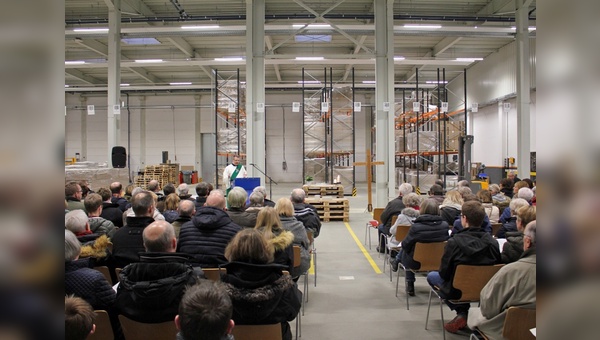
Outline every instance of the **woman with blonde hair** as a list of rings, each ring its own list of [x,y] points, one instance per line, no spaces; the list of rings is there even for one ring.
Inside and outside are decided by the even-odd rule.
[[[273,249],[274,253],[274,263],[280,264],[286,266],[288,270],[291,274],[294,266],[293,259],[293,248],[294,234],[282,228],[281,222],[279,216],[273,207],[264,207],[258,212],[257,221],[255,228],[260,231]]]
[[[272,248],[261,232],[256,229],[247,228],[238,232],[225,249],[225,256],[230,262],[224,266],[228,271],[221,278],[230,297],[233,305],[233,319],[236,325],[252,325],[281,323],[282,333],[282,338],[286,340],[292,340],[290,327],[288,322],[295,319],[301,307],[301,294],[290,275],[285,275],[281,272],[285,267],[273,263],[273,253]]]
[[[310,266],[310,244],[306,229],[303,224],[294,217],[294,208],[290,198],[285,197],[278,200],[275,206],[275,210],[279,216],[283,229],[290,231],[294,234],[294,239],[293,244],[301,247],[301,263],[299,267],[294,268],[292,275],[295,278],[307,271]]]
[[[463,198],[459,191],[448,191],[443,202],[439,207],[439,212],[443,220],[447,222],[449,226],[452,226],[456,219],[460,217],[461,209],[462,205],[464,202]]]
[[[174,222],[179,216],[178,209],[180,201],[180,197],[175,193],[171,193],[166,197],[165,202],[165,209],[163,213],[162,213],[166,221],[170,223]]]

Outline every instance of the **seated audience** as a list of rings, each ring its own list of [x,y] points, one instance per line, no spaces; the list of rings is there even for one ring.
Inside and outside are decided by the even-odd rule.
[[[480,306],[469,313],[468,320],[469,329],[481,331],[488,339],[503,339],[502,332],[508,308],[512,306],[524,306],[535,309],[536,299],[536,220],[526,225],[524,232],[523,254],[517,262],[511,263],[500,269],[481,290],[480,297]]]
[[[399,215],[406,206],[404,204],[402,200],[403,196],[407,195],[413,191],[412,185],[408,183],[403,183],[399,185],[398,192],[398,197],[397,197],[390,201],[388,203],[384,209],[380,217],[380,224],[378,227],[378,233],[379,245],[376,250],[381,253],[385,253],[385,244],[381,236],[382,235],[390,236],[390,230],[392,226],[391,220],[393,216]]]
[[[167,196],[166,195],[165,204],[165,211],[162,213],[166,221],[170,223],[174,222],[177,218],[179,214],[177,210],[178,210],[180,201],[181,201],[180,197],[176,194],[172,193]]]
[[[495,206],[494,207],[491,192],[488,190],[483,189],[476,193],[478,199],[479,199],[484,207],[486,214],[490,221],[490,223],[498,223],[499,217],[500,215],[498,207]]]
[[[169,183],[163,187],[163,197],[167,198],[166,197],[171,194],[176,193],[176,189],[173,183]]]
[[[503,178],[500,182],[500,192],[502,192],[507,198],[512,199],[513,197],[513,186],[514,184],[512,180],[508,178]]]
[[[259,193],[262,194],[262,195],[264,199],[264,206],[268,206],[273,207],[275,206],[275,202],[271,201],[273,200],[268,199],[267,191],[266,187],[262,186],[258,186],[253,189],[253,192]]]
[[[224,340],[233,339],[231,334],[235,324],[232,319],[233,311],[233,306],[228,293],[221,282],[215,282],[207,280],[202,280],[187,289],[180,302],[178,315],[175,318],[175,324],[179,332],[177,335],[177,340]]]
[[[450,309],[457,312],[457,316],[451,321],[444,325],[445,330],[454,334],[466,327],[470,304],[453,304],[448,300],[460,298],[461,292],[452,287],[452,283],[457,266],[461,264],[472,265],[492,265],[500,263],[501,259],[498,242],[488,233],[481,229],[485,215],[484,209],[481,203],[477,201],[466,201],[462,207],[461,219],[464,228],[449,238],[443,254],[440,270],[430,272],[427,276],[428,283],[437,290]]]
[[[397,271],[399,261],[408,268],[418,270],[422,264],[413,259],[415,247],[417,242],[426,243],[439,242],[446,241],[450,235],[448,233],[449,227],[448,223],[443,220],[439,214],[438,205],[436,200],[432,198],[427,198],[422,203],[419,211],[420,215],[415,220],[410,228],[407,236],[401,243],[402,247],[396,258],[392,259],[391,263],[393,271]],[[407,294],[414,296],[414,291],[415,273],[409,270],[406,274],[405,278],[407,286]]]
[[[85,211],[84,205],[82,201],[82,191],[81,187],[78,183],[74,182],[70,182],[65,185],[65,198],[67,202],[67,207],[66,209],[70,211],[78,209]]]
[[[146,252],[140,254],[140,262],[132,263],[124,267],[120,275],[120,280],[117,291],[115,306],[119,313],[135,321],[146,323],[158,323],[172,320],[176,316],[180,300],[187,285],[194,284],[199,276],[203,276],[200,270],[195,272],[190,264],[192,257],[186,254],[176,253],[177,242],[172,225],[165,221],[155,221],[143,229],[143,244]]]
[[[102,199],[102,211],[100,215],[103,218],[112,222],[114,226],[118,228],[123,226],[123,219],[122,217],[123,211],[121,211],[118,204],[111,202],[112,195],[109,189],[105,188],[99,188],[98,193]]]
[[[419,216],[419,212],[420,206],[422,202],[420,196],[415,193],[410,193],[402,197],[403,204],[406,206],[398,216],[393,226],[391,227],[390,232],[391,235],[388,239],[388,243],[390,247],[398,247],[401,240],[396,240],[395,236],[398,226],[403,225],[412,225],[415,219]],[[395,257],[397,253],[396,252],[392,252],[390,257]]]
[[[91,305],[84,300],[80,298],[72,296],[65,296],[65,340],[82,340],[87,339],[89,335],[94,333],[96,327],[94,323],[96,316],[95,312]]]
[[[292,273],[294,265],[293,258],[294,260],[293,244],[294,238],[294,234],[291,232],[282,228],[282,224],[278,215],[275,209],[271,207],[264,207],[258,214],[257,218],[256,229],[260,231],[274,250],[274,259],[273,263],[280,264],[286,266],[289,273]]]
[[[311,245],[307,234],[307,230],[304,226],[302,222],[297,220],[294,216],[294,207],[290,199],[284,197],[279,199],[275,205],[275,209],[282,223],[282,228],[291,232],[294,234],[293,244],[301,247],[301,265],[295,268],[291,273],[293,278],[298,278],[300,275],[310,268],[310,249]]]
[[[110,221],[100,216],[103,209],[103,202],[102,197],[98,194],[94,193],[90,193],[84,200],[85,211],[87,212],[90,229],[93,233],[100,234],[105,234],[109,237],[113,236],[116,229],[114,224]]]
[[[79,242],[84,243],[92,242],[98,238],[101,234],[96,234],[91,231],[87,214],[83,210],[78,209],[67,212],[65,215],[65,228],[73,232],[79,241]]]
[[[123,192],[122,185],[120,182],[112,182],[109,188],[111,192],[112,196],[111,198],[111,202],[117,204],[122,212],[124,212],[127,210],[127,206],[128,202],[123,196]]]
[[[516,212],[519,208],[529,206],[529,204],[524,199],[516,198],[511,200],[508,209],[511,215],[509,219],[504,223],[495,236],[498,238],[506,238],[506,233],[511,232],[516,232],[518,231],[516,223],[517,217]]]
[[[135,196],[141,192],[147,192],[151,195],[154,202],[154,206],[155,208],[152,217],[155,220],[165,220],[165,219],[161,212],[161,208],[163,211],[165,206],[164,198],[162,201],[158,201],[158,196],[153,192],[143,190],[141,187],[136,187],[132,192],[133,196]],[[135,217],[136,215],[132,207],[132,203],[130,203],[128,209],[124,212],[122,216],[124,225],[125,223],[126,225],[128,217]]]
[[[210,191],[210,188],[209,183],[205,182],[201,182],[197,184],[195,189],[196,191],[197,196],[194,202],[196,210],[197,210],[205,204],[208,195]]]
[[[536,219],[536,206],[525,206],[518,209],[516,212],[517,219],[516,220],[517,232],[506,232],[506,241],[502,250],[502,263],[511,263],[517,261],[523,253],[523,233],[525,226]]]
[[[179,197],[181,200],[188,199],[193,200],[192,196],[193,195],[189,194],[189,189],[187,184],[186,183],[182,183],[178,186],[177,190]]]
[[[227,197],[228,208],[227,213],[233,222],[240,226],[250,228],[254,228],[256,224],[256,219],[257,215],[253,213],[246,212],[245,208],[247,196],[247,192],[243,188],[239,187],[232,187]]]
[[[165,198],[164,193],[161,192],[161,190],[160,183],[156,180],[150,180],[147,185],[146,189],[150,192],[154,193],[157,197],[157,201],[163,201]]]
[[[463,229],[462,220],[459,215],[453,224],[451,234],[452,235]],[[485,215],[481,226],[482,229],[487,232],[491,235],[492,233],[492,227],[489,219],[487,215]],[[467,194],[463,196],[463,198],[464,202],[471,201],[475,201],[481,203],[477,197],[473,194]]]
[[[183,200],[179,202],[178,212],[178,216],[176,220],[171,223],[174,226],[175,234],[178,241],[181,227],[184,223],[191,221],[192,217],[195,215],[196,211],[195,205],[193,201],[187,200]]]
[[[258,214],[259,211],[264,207],[265,207],[264,199],[263,195],[260,192],[256,191],[250,194],[249,198],[249,202],[246,208],[246,212]]]
[[[511,200],[510,198],[506,196],[503,192],[500,191],[500,186],[496,184],[492,184],[488,187],[492,195],[492,201],[493,205],[497,206],[501,215],[508,206]]]
[[[281,272],[286,267],[273,263],[273,251],[261,233],[255,229],[244,229],[237,234],[226,248],[225,255],[229,262],[225,267],[228,272],[221,278],[231,298],[233,305],[233,319],[237,325],[282,323],[282,336],[284,340],[292,340],[292,335],[288,322],[295,319],[301,307],[301,295],[290,275],[285,275]]]
[[[194,265],[208,268],[226,264],[227,260],[224,255],[226,246],[237,232],[243,228],[233,222],[225,210],[225,198],[222,190],[212,190],[207,199],[206,205],[197,210],[196,214],[191,221],[184,223],[181,228],[178,246],[178,251],[192,255],[195,258]]]
[[[525,199],[530,206],[532,203],[532,199],[534,195],[532,190],[527,187],[527,182],[521,181],[516,183],[514,188],[515,192],[514,198],[520,198]],[[511,217],[510,212],[505,209],[501,215],[499,221],[500,223],[504,223]]]
[[[463,199],[461,195],[458,191],[451,191],[447,192],[443,202],[439,207],[440,211],[440,215],[445,222],[452,226],[455,221],[460,215],[462,204],[464,203]]]
[[[428,191],[429,197],[435,199],[437,203],[438,201],[438,206],[442,204],[444,200],[444,196],[443,189],[440,185],[434,184],[433,184]]]

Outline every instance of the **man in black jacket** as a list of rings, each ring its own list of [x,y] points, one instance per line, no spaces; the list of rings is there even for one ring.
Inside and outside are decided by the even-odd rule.
[[[317,211],[315,207],[309,204],[305,204],[305,198],[306,194],[304,190],[300,188],[292,189],[292,191],[290,199],[293,204],[294,208],[294,217],[301,222],[302,222],[305,228],[312,231],[315,238],[319,235],[321,227],[321,222]]]
[[[392,225],[391,221],[393,217],[399,215],[405,207],[402,201],[403,196],[413,191],[412,185],[408,183],[402,183],[399,187],[399,196],[389,202],[388,203],[382,213],[380,219],[381,223],[378,227],[379,246],[377,247],[377,251],[381,253],[385,253],[385,239],[380,236],[384,233],[386,236],[390,236],[390,229]]]
[[[193,258],[186,254],[176,253],[177,242],[174,229],[170,223],[160,220],[152,223],[143,230],[143,242],[146,252],[140,255],[140,262],[133,263],[125,267],[121,273],[115,304],[120,313],[133,320],[146,323],[157,323],[173,320],[178,310],[179,303],[187,285],[195,284],[197,278],[204,276],[199,268],[195,271],[189,263]]]
[[[435,271],[428,273],[427,282],[433,287],[439,288],[439,293],[450,309],[457,312],[457,317],[443,326],[448,332],[455,333],[466,327],[470,304],[453,304],[447,299],[459,299],[462,293],[451,286],[458,264],[475,265],[492,265],[501,263],[501,257],[498,242],[488,233],[483,230],[481,226],[486,215],[482,204],[478,201],[469,201],[464,203],[462,207],[461,222],[464,228],[452,236],[448,241],[444,251],[439,272]]]

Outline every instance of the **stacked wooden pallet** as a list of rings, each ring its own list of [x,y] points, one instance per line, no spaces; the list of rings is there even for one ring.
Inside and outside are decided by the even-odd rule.
[[[159,183],[161,188],[170,183],[176,184],[179,183],[179,164],[175,163],[164,163],[159,165],[150,165],[146,166],[142,174],[136,177],[135,181],[135,185],[143,188],[147,188],[148,182],[152,180],[157,180]]]
[[[303,188],[307,196],[312,196],[316,195],[325,196],[335,196],[340,198],[344,198],[344,186],[337,184],[320,184],[316,185],[304,185]]]
[[[349,203],[348,199],[333,199],[311,198],[307,198],[306,203],[313,205],[317,209],[320,219],[325,222],[336,221],[340,221],[349,222]]]

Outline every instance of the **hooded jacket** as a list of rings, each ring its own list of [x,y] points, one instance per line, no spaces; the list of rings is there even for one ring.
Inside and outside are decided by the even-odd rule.
[[[459,204],[443,204],[438,207],[440,208],[439,209],[440,215],[444,221],[446,221],[449,225],[453,225],[456,219],[460,216],[461,210],[461,205]]]
[[[294,209],[294,217],[303,224],[305,228],[313,231],[314,238],[318,237],[321,227],[321,222],[318,214],[316,210],[313,206],[307,204],[301,203],[293,203]]]
[[[306,230],[302,222],[298,221],[295,217],[291,216],[289,217],[280,215],[280,219],[282,223],[282,228],[291,232],[294,236],[293,245],[298,245],[301,249],[301,262],[300,267],[296,267],[291,273],[293,277],[297,277],[308,270],[310,266],[310,243],[307,234]]]
[[[207,206],[202,206],[192,220],[183,224],[180,231],[178,244],[177,248],[178,252],[182,252],[193,256],[195,265],[203,267],[217,267],[228,262],[223,255],[226,247],[230,241],[241,228],[240,226],[234,223],[224,210],[215,207]]]
[[[120,273],[115,305],[120,313],[133,320],[145,323],[156,323],[172,321],[177,314],[180,301],[184,293],[186,286],[194,284],[198,277],[191,265],[186,263],[192,258],[185,254],[169,253],[145,253],[140,255],[140,262],[129,264]]]
[[[408,234],[402,242],[402,255],[401,262],[410,268],[415,270],[420,269],[421,264],[413,259],[416,242],[427,243],[446,241],[449,237],[449,225],[438,215],[431,215],[425,214],[416,218],[409,230]]]
[[[267,241],[272,245],[275,252],[274,255],[274,259],[273,263],[282,265],[287,267],[287,272],[292,273],[294,266],[293,243],[294,239],[294,235],[290,231],[284,230],[273,230],[274,237]]]
[[[439,274],[445,283],[441,288],[443,293],[450,299],[459,299],[462,293],[452,287],[452,282],[456,269],[459,264],[474,265],[493,265],[501,262],[501,257],[498,243],[491,235],[480,228],[470,227],[461,230],[453,235],[447,242],[442,259]]]
[[[94,233],[99,234],[106,234],[108,237],[112,237],[116,231],[115,225],[110,221],[104,218],[100,217],[89,217],[88,220],[90,226],[90,230]]]
[[[509,220],[504,223],[495,236],[498,238],[506,238],[506,234],[510,232],[517,232],[518,230],[516,225],[516,221],[517,217],[515,216],[511,216]]]
[[[118,204],[110,202],[103,202],[103,208],[100,217],[101,217],[110,221],[114,224],[115,227],[121,227],[124,225],[122,216],[123,212],[120,209]]]
[[[301,295],[290,275],[282,275],[282,266],[275,264],[251,264],[239,262],[231,262],[226,265],[227,272],[222,278],[233,305],[233,314],[232,318],[236,324],[243,325],[282,323],[282,331],[285,339],[291,339],[291,333],[288,322],[295,319],[301,307]]]
[[[505,264],[514,262],[518,260],[522,256],[523,252],[523,233],[516,231],[514,232],[506,232],[506,238],[507,240],[504,245],[501,256],[502,260]]]

